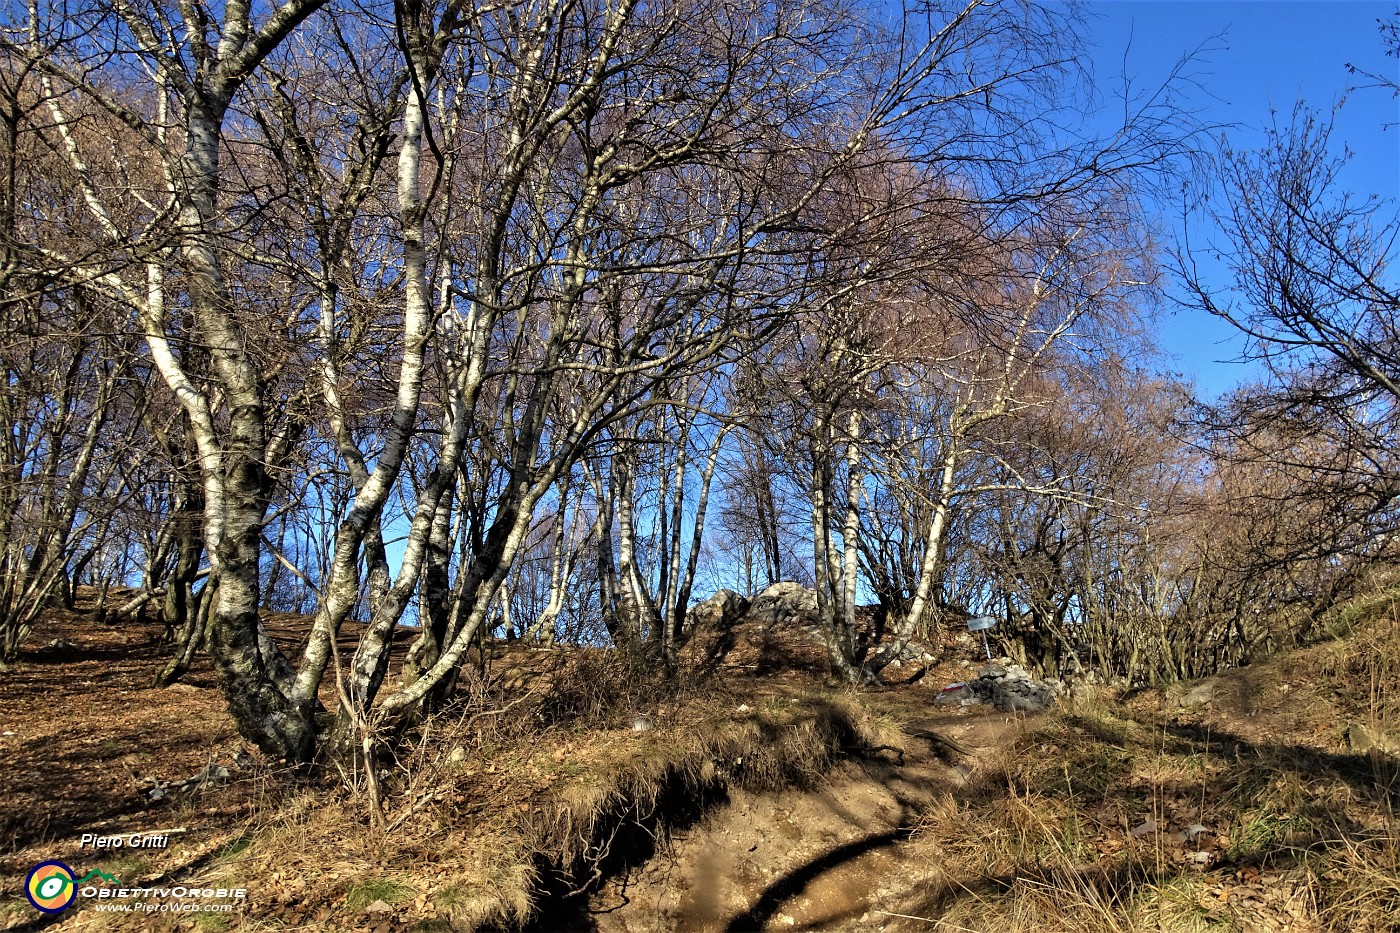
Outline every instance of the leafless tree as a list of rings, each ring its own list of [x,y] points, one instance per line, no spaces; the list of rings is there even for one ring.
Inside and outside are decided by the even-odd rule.
[[[1178,269],[1198,306],[1236,326],[1246,338],[1246,356],[1261,363],[1268,376],[1264,384],[1244,387],[1203,416],[1231,476],[1248,475],[1269,465],[1289,480],[1284,487],[1258,477],[1246,499],[1258,511],[1252,527],[1264,537],[1241,550],[1261,573],[1271,573],[1286,550],[1302,569],[1323,552],[1346,564],[1375,557],[1369,541],[1390,539],[1399,491],[1392,454],[1400,427],[1400,294],[1391,265],[1396,256],[1400,227],[1395,205],[1374,197],[1361,197],[1344,189],[1343,171],[1350,156],[1333,143],[1333,118],[1298,104],[1288,121],[1266,127],[1264,146],[1249,152],[1222,146],[1216,162],[1217,201],[1205,211],[1218,230],[1219,242],[1184,244],[1177,257]],[[1269,499],[1318,517],[1301,525],[1310,532],[1263,546],[1277,523],[1264,518]],[[1210,281],[1197,261],[1204,249],[1228,269],[1229,283]],[[1314,594],[1315,584],[1283,590]]]
[[[615,619],[614,640],[649,640],[663,667],[674,661],[703,548],[707,493],[735,430],[753,430],[758,408],[722,410],[723,384],[757,356],[814,364],[769,378],[807,384],[788,398],[818,403],[792,425],[807,443],[803,471],[819,590],[834,657],[854,672],[854,610],[864,525],[861,492],[875,475],[895,484],[893,440],[875,432],[870,406],[891,374],[936,399],[937,470],[956,475],[985,424],[1037,403],[1025,390],[1048,356],[1124,279],[1092,217],[1116,217],[1130,177],[1179,151],[1152,102],[1109,140],[1064,146],[1037,129],[1073,109],[1059,94],[1072,74],[1074,15],[1030,0],[916,5],[883,18],[844,0],[551,0],[474,6],[455,0],[401,0],[346,9],[327,0],[163,6],[96,0],[77,11],[35,0],[4,25],[8,174],[22,176],[21,148],[42,144],[52,173],[35,183],[71,222],[21,218],[11,185],[4,275],[23,267],[72,300],[92,298],[129,338],[104,347],[76,385],[101,388],[103,373],[156,372],[164,388],[147,423],[167,433],[151,466],[182,486],[168,496],[169,530],[152,536],[171,614],[183,631],[176,669],[205,641],[240,732],[273,757],[307,763],[319,748],[318,699],[328,674],[342,687],[336,747],[357,752],[443,700],[469,649],[500,614],[529,555],[548,553],[549,598],[532,624],[551,629],[575,563],[570,542],[596,548],[598,604]],[[910,603],[894,634],[911,638],[932,599],[953,490],[940,483],[929,498]],[[295,659],[279,650],[260,619],[269,586],[289,575],[317,600],[311,634]],[[424,623],[402,679],[390,680],[390,644],[416,598]],[[914,293],[924,345],[899,346],[896,304]],[[949,288],[950,256],[972,241],[987,268]],[[354,656],[336,660],[335,640],[355,612],[367,617]],[[780,573],[773,506],[762,533],[772,576]],[[201,541],[177,533],[192,510],[201,510]],[[404,546],[396,569],[385,540],[392,527]],[[117,413],[101,394],[80,404]],[[948,371],[917,356],[935,347]]]
[[[1249,353],[1289,380],[1304,369],[1315,393],[1349,401],[1380,395],[1389,406],[1400,400],[1400,296],[1388,267],[1396,252],[1400,226],[1393,207],[1374,198],[1360,199],[1341,189],[1340,174],[1347,160],[1331,150],[1332,121],[1299,105],[1288,124],[1269,127],[1264,147],[1252,153],[1223,148],[1218,161],[1223,203],[1210,214],[1219,226],[1224,242],[1214,249],[1234,276],[1230,291],[1210,287],[1189,252],[1182,255],[1183,276],[1202,307],[1237,326],[1249,339]]]

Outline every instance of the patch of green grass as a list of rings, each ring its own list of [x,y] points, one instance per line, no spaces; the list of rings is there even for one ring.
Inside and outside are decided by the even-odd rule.
[[[473,890],[466,885],[454,882],[444,885],[436,890],[433,897],[434,904],[442,911],[449,912],[462,909],[474,896]]]
[[[369,879],[352,885],[347,889],[346,903],[349,908],[359,910],[379,901],[392,905],[409,900],[417,893],[417,889],[405,883],[390,879]]]
[[[1202,905],[1200,896],[1204,886],[1199,876],[1178,875],[1165,878],[1144,886],[1141,896],[1139,913],[1144,927],[1175,933],[1204,933],[1223,929],[1224,918]]]
[[[1033,736],[1023,753],[1027,766],[1023,773],[1026,790],[1058,798],[1073,798],[1086,794],[1095,798],[1103,798],[1113,788],[1121,785],[1133,766],[1136,750],[1104,741],[1084,726],[1080,717],[1073,716],[1051,724]]]
[[[218,850],[214,855],[214,861],[219,862],[231,861],[244,852],[252,845],[254,835],[250,832],[244,831]]]
[[[1102,707],[1082,705],[1064,717],[1065,724],[1079,735],[1086,735],[1092,740],[1119,747],[1126,747],[1141,737],[1142,727],[1137,722],[1118,716]]]
[[[221,933],[231,928],[232,924],[228,917],[222,914],[208,912],[195,914],[195,925],[197,929],[211,933]]]
[[[1236,859],[1262,856],[1266,857],[1290,849],[1298,844],[1315,841],[1318,837],[1320,826],[1305,809],[1299,812],[1285,813],[1266,811],[1244,819],[1240,828],[1233,836],[1229,854]]]
[[[1391,818],[1375,832],[1374,838],[1344,841],[1313,862],[1319,885],[1319,911],[1331,930],[1377,931],[1393,929],[1394,919],[1400,915],[1400,821]]]
[[[1065,817],[1058,828],[1058,837],[1053,844],[1053,856],[1067,858],[1076,863],[1083,863],[1093,859],[1093,854],[1088,845],[1089,838],[1083,829],[1079,815],[1076,811],[1070,811]],[[1049,861],[1050,854],[1042,853],[1042,860]]]
[[[1131,752],[1111,746],[1090,745],[1076,750],[1062,766],[1051,773],[1054,784],[1045,790],[1058,790],[1062,788],[1067,797],[1086,793],[1093,797],[1105,797],[1112,788],[1120,785],[1126,774],[1131,770],[1134,758]]]
[[[1339,638],[1352,633],[1357,629],[1389,612],[1393,612],[1400,601],[1400,587],[1388,587],[1377,592],[1366,594],[1355,598],[1331,610],[1324,619],[1322,630],[1324,637],[1334,637]]]
[[[133,884],[138,877],[146,872],[148,863],[143,859],[127,857],[108,860],[97,864],[96,868],[115,877],[124,884]]]
[[[453,928],[450,921],[443,919],[425,919],[417,922],[408,927],[409,933],[453,933]]]

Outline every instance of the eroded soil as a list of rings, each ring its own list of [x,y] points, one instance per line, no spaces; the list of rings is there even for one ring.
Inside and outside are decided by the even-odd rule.
[[[903,755],[888,749],[871,758],[844,762],[816,786],[759,794],[735,792],[728,804],[692,830],[674,835],[660,854],[642,866],[612,880],[585,902],[541,918],[538,930],[589,930],[601,933],[656,933],[661,930],[712,933],[770,930],[843,931],[884,931],[897,921],[910,892],[925,889],[933,878],[922,859],[911,859],[907,845],[922,813],[944,796],[957,793],[975,774],[981,759],[992,756],[1028,726],[1024,718],[1012,715],[958,712],[919,716],[928,709],[921,700],[887,698],[892,716],[946,736],[968,749],[966,756],[911,734],[902,747]]]

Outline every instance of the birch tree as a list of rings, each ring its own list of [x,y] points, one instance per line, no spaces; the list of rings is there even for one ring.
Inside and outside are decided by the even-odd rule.
[[[481,548],[460,571],[453,598],[462,601],[459,629],[438,660],[416,683],[383,699],[379,715],[388,719],[420,700],[451,671],[482,622],[523,543],[534,510],[592,440],[670,395],[666,388],[723,352],[738,335],[762,333],[765,320],[781,318],[801,282],[818,196],[882,130],[918,113],[935,68],[934,41],[906,49],[903,69],[890,72],[899,44],[863,27],[848,11],[832,6],[815,19],[798,4],[739,10],[621,3],[589,19],[521,20],[504,25],[494,12],[474,24],[477,72],[461,84],[465,97],[509,102],[501,120],[479,130],[494,171],[470,173],[480,186],[465,243],[480,244],[455,283],[472,348],[501,347],[504,368],[485,367],[465,383],[461,406],[469,412],[485,396],[477,385],[502,378],[497,457],[510,467]],[[606,516],[633,489],[624,469],[599,509]],[[635,560],[624,560],[619,579],[632,578],[632,595],[642,595]],[[872,98],[862,81],[878,73],[891,81]],[[831,49],[841,68],[810,55],[817,46]],[[956,30],[971,13],[955,10],[947,29]],[[634,529],[619,529],[623,541],[636,538]],[[615,516],[628,522],[631,501]]]
[[[470,6],[457,0],[404,0],[348,10],[316,0],[151,6],[112,0],[72,11],[35,0],[6,25],[3,53],[17,84],[6,105],[11,137],[44,138],[59,172],[45,182],[79,222],[12,224],[5,269],[19,256],[66,289],[95,294],[145,347],[112,350],[153,369],[185,417],[199,488],[182,499],[201,508],[208,648],[239,731],[274,758],[305,764],[319,749],[318,696],[329,672],[344,686],[337,736],[365,744],[441,703],[467,651],[488,624],[541,516],[598,481],[593,515],[601,584],[647,608],[644,627],[664,663],[675,654],[702,541],[703,494],[722,454],[724,423],[687,419],[706,381],[773,337],[800,309],[858,314],[860,287],[880,285],[912,255],[905,230],[931,203],[902,195],[921,185],[964,214],[980,200],[1006,235],[1096,180],[1164,156],[1160,140],[1137,125],[1113,147],[1039,148],[1025,116],[1063,69],[1060,10],[1027,2],[919,5],[884,17],[846,1],[546,0]],[[863,413],[833,405],[818,435],[845,434],[844,493],[819,506],[826,589],[848,629],[854,608],[860,495],[872,462]],[[312,635],[294,660],[274,645],[259,617],[272,566],[317,586]],[[670,435],[654,475],[656,555],[649,572],[637,557],[639,447],[615,443],[639,426]],[[290,522],[331,524],[323,567],[297,567],[282,544]],[[430,609],[410,669],[392,681],[389,648],[415,596]],[[354,654],[332,673],[336,637],[359,606],[369,614]],[[404,535],[400,564],[391,568],[384,539],[391,524]]]
[[[320,6],[319,0],[295,0],[256,15],[248,4],[232,0],[216,13],[201,4],[185,4],[173,22],[164,9],[97,5],[74,17],[36,3],[29,6],[25,44],[12,40],[8,50],[42,73],[47,108],[90,222],[98,231],[92,249],[46,251],[47,264],[128,308],[156,367],[188,416],[198,451],[204,502],[204,538],[219,596],[210,616],[209,645],[233,714],[244,734],[278,757],[302,761],[309,753],[313,736],[306,713],[289,700],[290,668],[262,629],[258,616],[260,533],[272,486],[267,464],[280,461],[296,438],[296,425],[275,419],[264,358],[254,352],[240,282],[229,281],[232,255],[224,203],[225,124],[236,96],[275,48]],[[129,149],[122,153],[121,167],[158,167],[157,184],[101,185],[92,168],[91,145],[79,134],[79,113],[98,112],[121,128]],[[182,356],[171,330],[197,329],[201,352]],[[173,301],[171,273],[179,269],[180,301]],[[106,44],[129,51],[114,57],[97,51]]]
[[[993,248],[992,277],[976,283],[965,299],[978,312],[958,314],[940,347],[925,345],[919,361],[907,360],[901,365],[909,375],[915,418],[896,429],[881,446],[885,481],[901,489],[900,500],[917,504],[926,524],[918,530],[920,555],[905,606],[891,625],[891,640],[868,660],[867,669],[877,671],[897,657],[911,639],[922,637],[931,610],[939,600],[944,546],[957,500],[989,488],[985,483],[964,483],[960,471],[972,459],[1004,465],[989,427],[1050,403],[1056,390],[1042,377],[1057,366],[1071,365],[1074,352],[1092,352],[1101,326],[1126,309],[1125,298],[1147,282],[1131,243],[1122,243],[1116,224],[1095,230],[1097,210],[1089,209],[1080,222],[1037,240]],[[1057,477],[1017,484],[1050,496],[1060,493],[1062,480]],[[932,408],[919,402],[929,397],[938,401]]]

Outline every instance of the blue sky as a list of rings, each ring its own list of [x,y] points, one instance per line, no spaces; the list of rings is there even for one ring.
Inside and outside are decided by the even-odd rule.
[[[1386,57],[1376,20],[1393,16],[1400,1],[1346,0],[1097,0],[1087,3],[1092,40],[1098,45],[1093,64],[1097,86],[1107,89],[1124,68],[1138,86],[1159,85],[1184,54],[1197,54],[1187,73],[1196,86],[1189,88],[1185,101],[1204,123],[1230,125],[1222,130],[1237,150],[1260,142],[1259,127],[1270,121],[1271,107],[1285,124],[1298,99],[1325,111],[1347,96],[1334,130],[1333,143],[1346,143],[1355,154],[1346,179],[1349,188],[1361,195],[1376,194],[1393,201],[1400,195],[1400,125],[1400,104],[1388,90],[1348,89],[1366,81],[1347,72],[1347,63],[1394,78],[1400,75],[1400,60]],[[1161,315],[1160,343],[1173,357],[1167,365],[1194,380],[1203,396],[1212,397],[1250,375],[1249,367],[1227,362],[1239,354],[1240,342],[1229,326],[1199,312],[1177,311]],[[1208,235],[1208,230],[1194,228],[1193,241]]]

